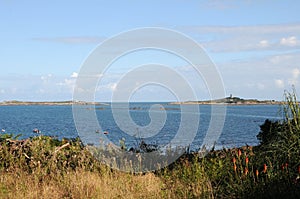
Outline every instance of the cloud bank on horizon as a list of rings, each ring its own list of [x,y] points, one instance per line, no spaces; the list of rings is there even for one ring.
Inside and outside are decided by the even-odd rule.
[[[216,65],[223,79],[225,90],[227,95],[231,94],[245,98],[269,99],[282,100],[284,90],[295,86],[296,90],[300,91],[300,15],[298,10],[300,2],[295,0],[276,2],[270,0],[258,1],[253,0],[245,1],[229,0],[177,1],[140,1],[125,2],[91,1],[87,3],[83,3],[68,1],[63,2],[55,1],[44,3],[33,1],[20,2],[14,1],[0,1],[0,23],[3,29],[0,33],[0,52],[1,56],[0,63],[1,72],[0,77],[0,101],[9,100],[32,100],[36,101],[65,100],[71,99],[75,83],[83,63],[90,53],[94,49],[104,40],[121,32],[135,28],[144,27],[155,27],[170,28],[185,34],[201,44]],[[197,96],[199,100],[210,98],[204,81],[196,77],[188,63],[169,54],[152,51],[133,53],[114,62],[102,77],[96,90],[95,99],[101,101],[109,101],[122,75],[133,67],[149,63],[162,63],[170,66],[187,78],[197,86]],[[173,94],[164,89],[153,86],[141,88],[132,99],[138,101],[163,101],[176,100]]]

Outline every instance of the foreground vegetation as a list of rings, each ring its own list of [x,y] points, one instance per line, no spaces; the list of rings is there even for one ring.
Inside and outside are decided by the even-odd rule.
[[[255,147],[247,146],[240,148],[212,151],[204,159],[197,153],[185,154],[173,164],[158,171],[141,174],[126,173],[114,170],[96,161],[86,148],[82,146],[80,140],[57,140],[50,137],[40,136],[25,140],[18,140],[8,135],[2,135],[0,149],[0,198],[255,198],[300,198],[300,108],[295,94],[286,93],[286,103],[282,106],[285,114],[283,121],[266,121],[261,127],[261,131],[258,135],[261,144]]]

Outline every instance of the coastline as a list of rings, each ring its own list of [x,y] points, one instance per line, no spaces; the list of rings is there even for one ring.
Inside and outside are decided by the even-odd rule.
[[[187,102],[171,102],[168,104],[173,105],[218,105],[235,106],[242,106],[260,105],[279,105],[283,103],[284,102],[279,101],[273,102],[251,102],[235,103],[226,103],[210,102],[201,102],[193,101],[189,101]]]
[[[54,106],[70,106],[75,104],[80,105],[107,105],[106,103],[94,102],[83,102],[65,101],[44,101],[40,102],[24,101],[18,101],[12,100],[14,101],[6,101],[0,102],[0,106],[19,106],[36,105]]]
[[[245,99],[237,97],[233,97],[231,94],[230,96],[225,98],[213,100],[195,101],[176,102],[172,102],[168,104],[170,104],[177,105],[175,104],[182,105],[279,105],[283,103],[282,101],[268,100],[247,99]]]
[[[227,102],[215,100],[210,100],[212,101],[193,101],[173,102],[167,102],[167,104],[172,105],[223,105],[230,106],[251,105],[279,105],[283,103],[282,101],[267,100],[261,101],[255,100],[245,100],[234,102]],[[70,106],[75,104],[78,105],[101,105],[106,106],[110,105],[108,103],[100,102],[84,102],[64,101],[39,101],[35,102],[29,101],[2,101],[4,102],[0,102],[0,106],[27,106],[31,105],[52,106]],[[146,103],[148,102],[143,102]]]

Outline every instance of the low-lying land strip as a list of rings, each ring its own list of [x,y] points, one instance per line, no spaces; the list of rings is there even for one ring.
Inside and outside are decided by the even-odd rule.
[[[237,97],[233,97],[232,96],[224,98],[213,100],[195,101],[174,102],[169,103],[172,104],[216,104],[235,105],[264,105],[262,104],[268,105],[279,104],[283,103],[281,101],[269,100],[265,100],[249,99],[245,99]]]
[[[281,101],[269,100],[246,99],[235,97],[230,96],[225,98],[213,100],[194,101],[174,102],[170,102],[169,104],[198,104],[216,104],[235,105],[245,105],[272,104],[282,104],[282,102]],[[108,105],[108,103],[96,102],[90,102],[78,101],[76,102],[71,100],[67,101],[22,101],[12,100],[10,101],[6,101],[0,102],[0,106],[11,105],[71,105],[75,104],[82,105]]]
[[[46,101],[40,102],[36,101],[21,101],[13,100],[11,101],[6,101],[0,102],[0,107],[2,104],[2,106],[19,105],[71,105],[75,104],[82,105],[105,105],[104,103],[94,102],[83,102],[65,101]]]

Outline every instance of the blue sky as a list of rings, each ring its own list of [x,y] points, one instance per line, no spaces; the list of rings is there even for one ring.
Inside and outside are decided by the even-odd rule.
[[[295,85],[296,89],[300,91],[300,16],[299,12],[300,1],[294,0],[279,1],[265,0],[229,0],[185,1],[181,0],[163,1],[139,1],[135,0],[121,1],[30,1],[0,0],[0,22],[1,26],[0,37],[0,70],[0,101],[9,100],[67,100],[71,99],[76,78],[82,64],[91,52],[104,40],[122,32],[141,27],[159,27],[173,29],[189,36],[201,44],[216,65],[223,79],[226,95],[231,94],[246,98],[271,99],[281,100],[285,89],[291,89],[291,85]],[[96,100],[108,101],[119,79],[131,65],[152,62],[167,63],[183,73],[195,83],[199,81],[191,73],[186,63],[173,57],[157,52],[148,51],[125,57],[114,64],[105,76],[96,93]],[[136,100],[175,100],[161,89],[149,86],[136,93]],[[205,86],[200,84],[197,96],[200,100],[208,98]]]

